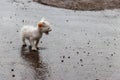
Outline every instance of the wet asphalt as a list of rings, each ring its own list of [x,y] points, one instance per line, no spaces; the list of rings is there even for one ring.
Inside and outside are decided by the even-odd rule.
[[[120,48],[120,40],[119,42],[120,36],[120,28],[119,30],[120,21],[119,23],[120,17],[120,10],[97,11],[76,11],[45,6],[35,2],[28,0],[0,0],[0,80],[120,80],[120,56],[119,52]],[[39,50],[35,52],[31,51],[29,47],[29,42],[27,47],[22,47],[22,44],[20,36],[20,30],[23,25],[32,25],[36,26],[38,21],[42,18],[43,17],[44,17],[53,25],[52,28],[53,30],[48,36],[44,34],[39,44]]]

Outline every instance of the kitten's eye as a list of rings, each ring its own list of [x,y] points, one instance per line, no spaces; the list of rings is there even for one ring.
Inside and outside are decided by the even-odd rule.
[[[45,24],[45,22],[42,23]]]

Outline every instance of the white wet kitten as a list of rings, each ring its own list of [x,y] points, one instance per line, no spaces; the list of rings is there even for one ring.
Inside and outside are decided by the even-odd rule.
[[[29,40],[30,44],[32,48],[32,50],[36,51],[38,49],[38,45],[39,41],[43,34],[44,32],[47,36],[51,30],[52,30],[50,24],[47,20],[44,19],[46,18],[42,18],[40,22],[38,22],[37,27],[31,26],[27,25],[29,26],[23,26],[21,30],[21,34],[22,38],[23,46],[26,46],[26,42],[25,41],[26,39]]]

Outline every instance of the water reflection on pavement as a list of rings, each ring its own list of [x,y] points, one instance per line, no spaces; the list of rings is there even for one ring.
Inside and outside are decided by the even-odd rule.
[[[46,80],[45,77],[46,79],[46,73],[48,73],[47,66],[42,60],[39,54],[40,54],[39,51],[31,51],[30,48],[28,50],[26,47],[22,46],[21,49],[21,57],[27,62],[28,62],[29,65],[32,66],[35,71],[35,79],[39,79]],[[42,49],[42,48],[41,47],[41,49]]]

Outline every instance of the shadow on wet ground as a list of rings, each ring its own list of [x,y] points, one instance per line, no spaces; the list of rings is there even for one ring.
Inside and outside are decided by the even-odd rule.
[[[48,73],[47,66],[42,60],[40,55],[39,57],[40,52],[39,54],[39,51],[31,51],[30,46],[28,50],[26,47],[22,46],[21,49],[21,57],[27,62],[28,62],[29,65],[34,68],[35,72],[35,80],[37,79],[46,80],[45,77],[46,79],[46,73]],[[44,50],[47,48],[40,48],[40,50]]]

